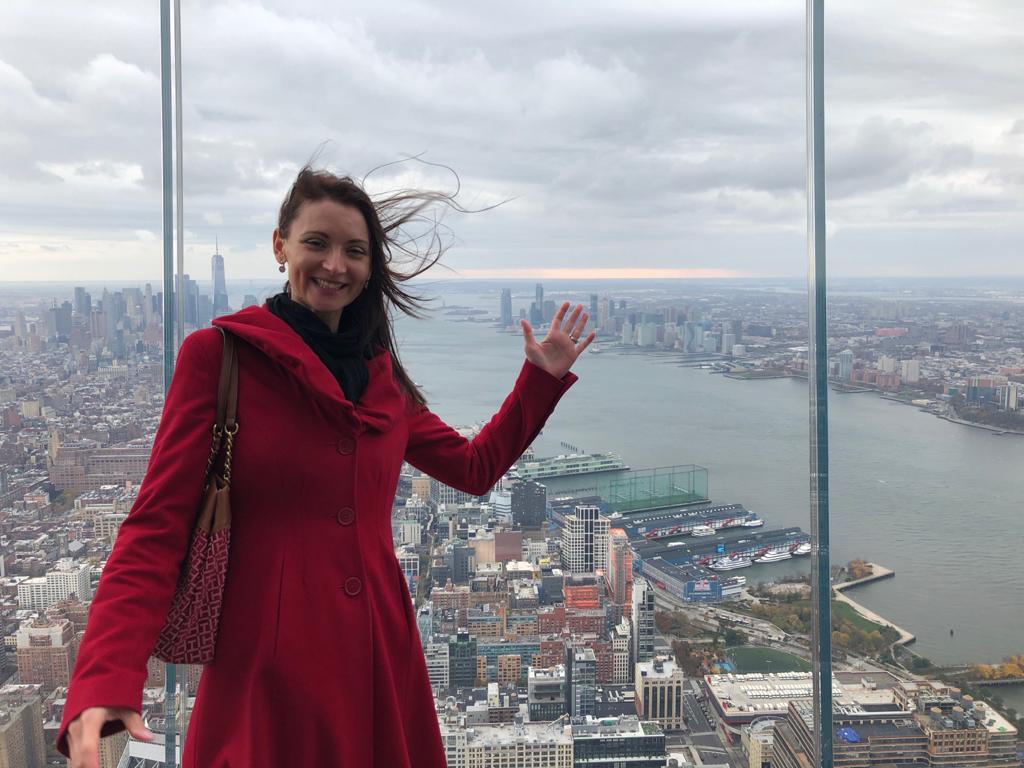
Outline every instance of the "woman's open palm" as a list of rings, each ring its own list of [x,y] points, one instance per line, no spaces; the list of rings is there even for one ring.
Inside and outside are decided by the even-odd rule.
[[[565,301],[555,315],[545,338],[539,343],[534,339],[532,326],[524,319],[520,320],[523,330],[526,356],[529,361],[560,379],[567,373],[578,357],[595,338],[597,332],[592,330],[584,339],[580,338],[586,327],[588,316],[583,310],[582,306],[578,303],[566,319],[565,315],[571,303]]]

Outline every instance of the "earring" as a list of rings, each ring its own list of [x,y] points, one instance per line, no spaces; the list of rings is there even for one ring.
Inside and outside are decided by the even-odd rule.
[[[284,273],[286,270],[286,268],[284,264],[279,264],[279,272]]]
[[[368,279],[364,284],[363,290],[365,291],[369,285],[370,284],[370,280]]]

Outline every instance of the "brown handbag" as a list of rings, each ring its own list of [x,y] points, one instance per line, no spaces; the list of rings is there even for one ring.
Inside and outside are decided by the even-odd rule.
[[[230,504],[231,462],[234,439],[237,432],[237,358],[232,335],[219,328],[224,340],[218,391],[216,418],[201,500],[188,552],[166,620],[152,654],[168,663],[185,664],[206,664],[213,660],[227,571],[230,536]]]

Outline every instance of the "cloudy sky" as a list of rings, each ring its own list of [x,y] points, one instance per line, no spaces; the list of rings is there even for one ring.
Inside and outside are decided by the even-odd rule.
[[[805,273],[804,3],[800,0],[610,0],[489,2],[384,0],[185,0],[182,5],[186,270],[206,279],[216,236],[231,278],[277,276],[269,245],[277,208],[298,167],[325,142],[321,164],[359,177],[381,164],[416,155],[457,171],[465,207],[505,203],[489,212],[444,216],[452,235],[445,276],[488,277],[675,275],[795,276]],[[826,21],[826,163],[831,271],[835,275],[1024,274],[1024,8],[1020,0],[829,0]],[[156,279],[161,272],[159,3],[134,0],[4,0],[0,12],[0,280]],[[372,175],[372,191],[401,186],[452,189],[453,175],[411,160]]]

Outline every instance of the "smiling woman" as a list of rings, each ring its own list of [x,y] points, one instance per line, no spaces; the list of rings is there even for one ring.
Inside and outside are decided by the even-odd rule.
[[[477,496],[487,493],[531,443],[577,376],[569,370],[594,338],[581,305],[561,304],[543,341],[522,321],[525,359],[514,387],[488,425],[470,441],[433,414],[397,359],[389,309],[415,314],[418,301],[398,284],[410,276],[392,267],[392,250],[416,252],[401,228],[444,194],[404,193],[376,202],[352,179],[304,167],[281,207],[273,242],[275,259],[289,274],[285,289],[261,305],[214,318],[214,326],[188,334],[180,350],[144,481],[103,570],[70,684],[57,744],[75,768],[96,768],[99,738],[126,729],[138,739],[150,741],[139,707],[147,662],[176,589],[209,454],[210,424],[216,412],[222,332],[237,340],[237,432],[228,449],[232,458],[230,542],[219,619],[204,624],[201,643],[214,651],[203,671],[182,755],[184,768],[307,765],[442,768],[447,762],[408,585],[394,551],[390,517],[404,461],[452,488]],[[444,249],[434,236],[413,275],[435,263]]]

